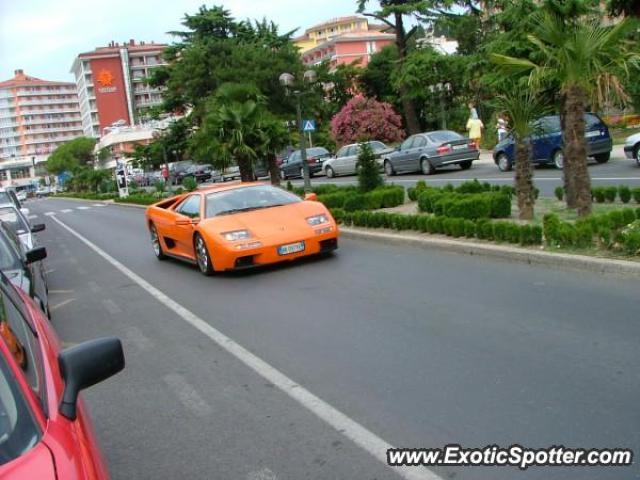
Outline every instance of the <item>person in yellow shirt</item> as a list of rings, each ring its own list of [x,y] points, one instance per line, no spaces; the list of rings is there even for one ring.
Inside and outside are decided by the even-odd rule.
[[[466,127],[469,133],[468,134],[469,138],[473,141],[477,149],[479,149],[481,141],[482,133],[484,126],[483,122],[478,118],[470,117],[467,123]]]

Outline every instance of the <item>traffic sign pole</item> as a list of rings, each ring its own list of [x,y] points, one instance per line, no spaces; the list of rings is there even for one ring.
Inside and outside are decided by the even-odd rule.
[[[300,93],[297,93],[296,96],[297,100],[296,104],[297,116],[297,120],[300,138],[300,143],[302,166],[304,185],[304,191],[307,193],[311,192],[310,174],[307,160],[306,147],[306,141],[304,133],[304,127],[302,118],[301,107],[301,102]]]

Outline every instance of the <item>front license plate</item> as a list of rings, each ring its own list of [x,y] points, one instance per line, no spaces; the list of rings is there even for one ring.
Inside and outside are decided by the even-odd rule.
[[[278,255],[286,255],[300,252],[305,250],[305,245],[304,240],[296,243],[285,245],[278,247]]]

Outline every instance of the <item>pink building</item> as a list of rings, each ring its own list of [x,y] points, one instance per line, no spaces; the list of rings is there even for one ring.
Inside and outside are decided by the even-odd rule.
[[[383,47],[393,44],[395,40],[395,34],[384,33],[375,31],[354,31],[334,37],[323,43],[301,54],[304,65],[316,65],[325,61],[329,62],[331,68],[335,69],[338,65],[355,63],[357,65],[363,67],[367,65],[372,55],[380,51]]]

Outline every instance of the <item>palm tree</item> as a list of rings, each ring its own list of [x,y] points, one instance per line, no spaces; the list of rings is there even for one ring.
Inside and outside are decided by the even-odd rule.
[[[531,161],[532,150],[530,138],[536,131],[535,120],[545,113],[545,107],[537,98],[537,92],[519,88],[515,84],[509,93],[498,97],[498,106],[508,115],[510,122],[510,132],[515,142],[515,186],[520,220],[533,220],[534,212],[535,198],[533,180],[533,169]]]
[[[633,26],[627,19],[623,20],[613,26],[604,26],[601,19],[596,16],[583,16],[575,19],[567,20],[558,12],[544,11],[536,18],[537,31],[528,38],[535,47],[534,58],[540,58],[539,62],[500,55],[492,55],[494,61],[515,71],[528,72],[530,84],[534,86],[556,82],[560,85],[562,104],[561,110],[564,150],[564,180],[568,207],[577,209],[580,216],[591,213],[591,184],[587,166],[587,150],[584,114],[587,106],[595,95],[602,78],[619,68],[626,72],[629,65],[640,60],[638,54],[628,47],[626,40]]]

